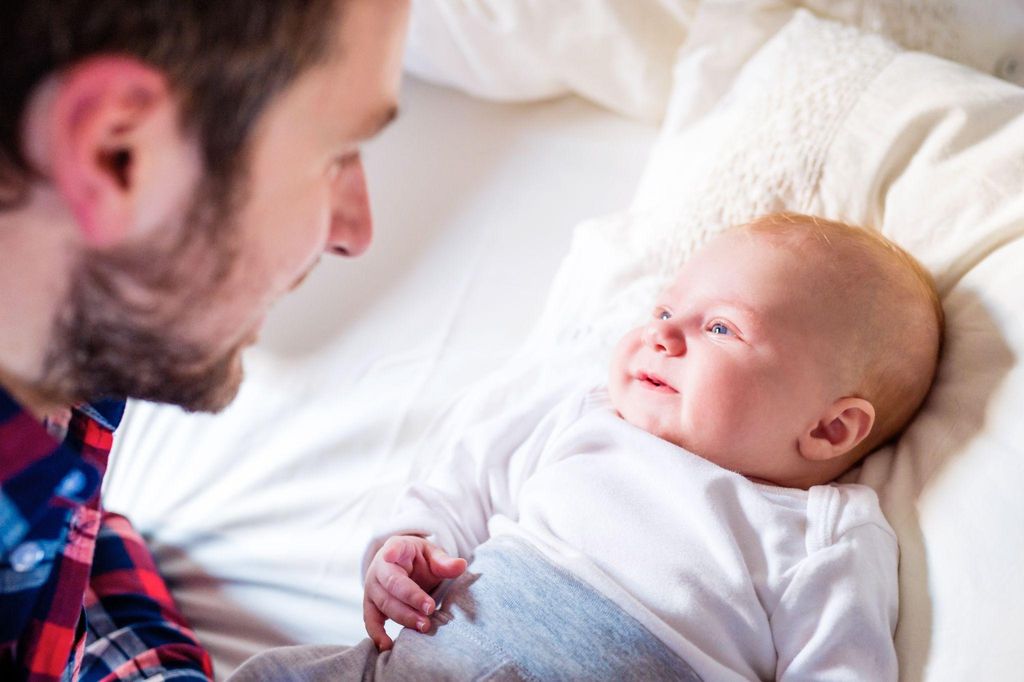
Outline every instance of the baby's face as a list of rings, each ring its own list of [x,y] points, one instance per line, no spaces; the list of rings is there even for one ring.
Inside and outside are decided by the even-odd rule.
[[[818,287],[817,266],[760,236],[731,232],[717,237],[693,256],[661,295],[647,323],[627,333],[616,347],[609,378],[609,391],[615,408],[626,421],[729,469],[756,478],[773,479],[784,459],[796,453],[796,440],[802,430],[813,428],[824,406],[841,396],[837,370],[839,341],[838,311],[825,309],[815,291]]]

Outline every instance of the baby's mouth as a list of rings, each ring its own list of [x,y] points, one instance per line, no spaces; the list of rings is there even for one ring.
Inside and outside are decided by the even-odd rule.
[[[659,392],[670,393],[678,393],[678,391],[659,376],[645,372],[641,372],[636,375],[636,379],[646,388]]]

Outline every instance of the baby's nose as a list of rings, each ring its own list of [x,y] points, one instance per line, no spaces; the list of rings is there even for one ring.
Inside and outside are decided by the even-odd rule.
[[[685,339],[680,329],[664,320],[657,320],[649,325],[645,331],[643,339],[646,345],[657,352],[672,356],[682,355],[686,349]]]

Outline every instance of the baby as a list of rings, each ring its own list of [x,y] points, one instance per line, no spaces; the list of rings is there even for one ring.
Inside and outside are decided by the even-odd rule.
[[[472,679],[896,680],[897,666],[892,638],[897,616],[897,543],[871,488],[832,482],[869,452],[899,434],[921,405],[935,374],[944,317],[930,277],[912,257],[876,233],[808,216],[777,213],[720,234],[694,255],[660,296],[647,321],[626,334],[616,346],[606,387],[526,400],[521,411],[468,429],[450,463],[407,491],[387,527],[366,556],[364,618],[370,639],[351,649],[298,649],[291,658],[265,659],[263,675],[288,672],[293,678]],[[393,643],[383,627],[388,618],[407,627]],[[430,593],[441,586],[445,596],[441,610]]]

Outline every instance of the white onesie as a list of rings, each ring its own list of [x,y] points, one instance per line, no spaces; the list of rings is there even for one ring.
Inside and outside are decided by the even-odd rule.
[[[897,615],[897,542],[870,487],[831,483],[801,490],[754,483],[625,422],[614,411],[604,388],[528,401],[517,413],[469,426],[450,454],[422,483],[409,487],[367,553],[368,559],[391,534],[426,535],[452,555],[471,559],[477,546],[493,536],[510,535],[522,539],[614,601],[680,655],[704,680],[759,679],[896,680],[897,668],[893,638]]]

